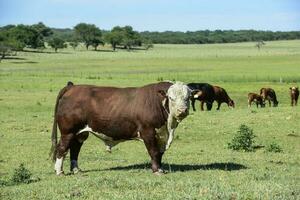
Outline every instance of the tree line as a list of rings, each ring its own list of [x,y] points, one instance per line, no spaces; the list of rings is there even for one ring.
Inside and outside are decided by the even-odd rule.
[[[77,24],[73,29],[60,29],[48,27],[41,22],[33,25],[25,25],[21,24],[17,25],[9,25],[0,27],[0,59],[14,51],[23,51],[28,48],[41,50],[46,48],[46,44],[55,50],[69,46],[76,49],[79,44],[84,44],[87,50],[92,46],[95,51],[100,45],[109,44],[114,52],[118,48],[120,48],[129,50],[142,47],[144,50],[153,47],[153,44],[195,44],[220,43],[228,43],[253,41],[258,42],[257,45],[259,47],[264,43],[260,41],[285,40],[300,39],[300,31],[276,32],[269,31],[241,30],[236,31],[230,30],[217,30],[213,31],[207,30],[190,32],[192,31],[182,32],[175,31],[155,32],[146,31],[142,32],[135,31],[131,26],[114,26],[111,31],[102,30],[93,24],[81,23]]]
[[[200,44],[221,43],[228,43],[245,42],[249,42],[281,40],[287,40],[300,39],[300,31],[295,31],[283,32],[279,31],[275,32],[269,31],[244,30],[232,31],[234,30],[217,30],[213,31],[207,30],[202,31],[198,31],[190,32],[191,31],[183,32],[166,31],[164,32],[148,32],[150,31],[141,32],[142,37],[147,38],[153,42],[154,44],[158,43],[159,44]]]

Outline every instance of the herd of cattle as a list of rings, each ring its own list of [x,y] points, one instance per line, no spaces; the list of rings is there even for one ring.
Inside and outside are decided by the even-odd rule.
[[[223,88],[205,83],[195,83],[185,84],[181,82],[172,83],[170,82],[162,82],[146,85],[142,87],[119,88],[113,87],[101,87],[89,85],[75,85],[71,82],[69,82],[58,94],[56,101],[52,134],[52,145],[50,154],[55,162],[54,168],[57,175],[63,174],[63,161],[69,149],[70,151],[70,163],[71,172],[76,173],[80,171],[78,164],[78,156],[82,145],[91,133],[102,140],[109,149],[121,142],[135,139],[143,141],[151,158],[151,166],[153,173],[159,175],[164,173],[161,162],[163,154],[170,146],[174,137],[175,130],[180,122],[189,115],[190,100],[194,111],[195,111],[195,101],[199,99],[202,111],[205,102],[208,110],[211,110],[213,102],[216,101],[218,105],[217,109],[219,110],[222,103],[226,103],[232,107],[236,106],[234,102]],[[265,105],[264,101],[268,100],[270,105],[277,106],[278,103],[274,89],[269,88],[261,88],[260,94],[248,93],[248,102],[250,107],[252,102],[254,102],[262,107]],[[292,87],[290,90],[292,105],[297,105],[299,91],[297,87]],[[57,126],[60,129],[61,135],[59,142],[57,140]]]
[[[217,110],[219,110],[222,103],[226,103],[230,107],[234,108],[235,104],[233,100],[230,98],[225,89],[218,86],[214,86],[207,83],[188,83],[188,87],[194,91],[198,91],[191,97],[191,102],[193,110],[195,111],[195,101],[198,100],[200,101],[200,109],[203,111],[204,102],[205,104],[206,102],[207,110],[211,110],[214,101],[218,102],[217,103]],[[260,94],[254,93],[248,93],[248,107],[251,107],[252,103],[256,103],[257,107],[260,105],[261,107],[265,107],[266,99],[269,103],[270,107],[272,102],[274,107],[278,106],[278,101],[274,89],[270,88],[260,88]],[[299,91],[298,87],[290,87],[291,106],[296,106],[298,99],[299,95]]]

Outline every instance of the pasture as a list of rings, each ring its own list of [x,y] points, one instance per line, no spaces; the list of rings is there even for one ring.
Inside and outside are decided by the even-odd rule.
[[[100,51],[91,51],[66,49],[55,53],[48,48],[44,53],[24,52],[19,53],[11,59],[5,59],[0,64],[0,182],[9,181],[15,169],[22,163],[40,180],[35,183],[5,186],[0,184],[0,199],[215,199],[300,199],[300,106],[291,108],[288,87],[300,84],[300,40],[268,42],[258,51],[254,43],[219,44],[203,45],[155,45],[154,49],[146,51],[138,50],[131,52],[124,51],[112,52],[105,47]],[[181,123],[176,131],[174,142],[163,158],[164,168],[170,172],[163,176],[154,176],[151,172],[149,164],[150,159],[142,142],[134,141],[125,142],[114,147],[111,154],[106,152],[104,143],[91,134],[83,146],[79,158],[79,164],[85,173],[60,177],[55,176],[52,162],[48,158],[51,143],[50,136],[52,127],[54,106],[58,92],[70,80],[77,84],[109,85],[122,87],[131,86],[140,86],[162,80],[179,80],[185,82],[208,82],[225,88],[230,96],[236,103],[236,108],[232,110],[223,104],[220,111],[216,111],[216,102],[211,112],[200,112],[198,101],[195,113],[190,109],[190,115]],[[239,152],[228,149],[227,145],[241,124],[245,124],[254,129],[256,145],[262,146],[253,152]],[[268,107],[261,109],[247,107],[247,92],[258,92],[261,87],[273,87],[277,93],[279,104],[278,108]],[[273,142],[279,143],[283,150],[282,154],[266,152],[264,147]],[[69,154],[64,163],[65,172],[69,171]]]

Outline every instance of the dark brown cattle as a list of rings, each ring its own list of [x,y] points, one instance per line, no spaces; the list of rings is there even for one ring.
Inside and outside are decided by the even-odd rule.
[[[179,122],[188,115],[190,91],[187,86],[182,83],[178,82],[174,84],[167,82],[163,82],[155,84],[151,84],[138,88],[128,88],[100,87],[88,85],[73,85],[70,81],[67,86],[60,91],[56,102],[52,136],[52,149],[53,157],[56,161],[55,168],[57,175],[63,174],[63,160],[69,148],[70,150],[71,170],[75,173],[79,171],[77,161],[81,146],[90,133],[104,141],[106,145],[113,146],[122,141],[136,139],[143,140],[151,158],[152,168],[153,172],[158,174],[162,173],[161,164],[162,157],[165,151],[169,148],[174,136],[174,132]],[[57,145],[57,125],[61,133],[61,138]]]
[[[271,102],[273,102],[273,107],[277,107],[279,102],[277,100],[276,94],[274,90],[271,88],[261,88],[260,90],[260,94],[263,98],[263,102],[264,101],[268,100],[269,104],[270,108],[271,106]]]
[[[289,88],[290,90],[291,104],[291,106],[297,106],[297,103],[299,95],[299,91],[298,87],[291,87]]]
[[[213,86],[207,83],[190,83],[188,84],[187,84],[190,89],[194,91],[199,91],[192,95],[191,102],[193,110],[194,111],[196,111],[195,106],[195,101],[198,100],[200,101],[200,108],[202,112],[204,109],[204,103],[206,103],[207,110],[211,111],[213,105],[214,97],[215,96]]]
[[[256,104],[258,108],[258,105],[262,106],[260,107],[265,107],[265,102],[264,104],[263,97],[261,95],[254,93],[249,93],[248,96],[248,107],[251,107],[252,102],[254,101]]]
[[[217,110],[219,110],[222,103],[228,103],[226,104],[230,107],[234,107],[233,108],[235,107],[235,103],[234,102],[228,95],[225,89],[218,86],[213,86],[215,97],[214,95],[214,100],[216,101],[218,105]]]

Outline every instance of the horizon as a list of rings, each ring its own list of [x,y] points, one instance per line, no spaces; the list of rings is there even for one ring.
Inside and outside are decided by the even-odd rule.
[[[129,25],[139,32],[147,31],[152,32],[163,32],[167,31],[180,32],[209,30],[211,31],[220,30],[224,31],[231,30],[235,31],[242,30],[269,31],[300,31],[300,1],[294,0],[279,0],[275,2],[271,0],[254,0],[250,2],[243,2],[235,0],[231,0],[223,2],[204,0],[197,1],[191,0],[188,3],[177,0],[166,0],[162,2],[158,0],[149,1],[129,0],[122,1],[118,0],[112,0],[108,2],[104,2],[93,0],[30,0],[23,2],[20,0],[12,0],[10,1],[1,1],[0,6],[2,9],[0,16],[0,26],[12,24],[34,24],[41,22],[52,28],[66,29],[68,28],[72,29],[77,24],[82,22],[96,25],[98,27],[103,30],[110,30],[115,26],[122,26]],[[17,17],[15,13],[20,13]]]

